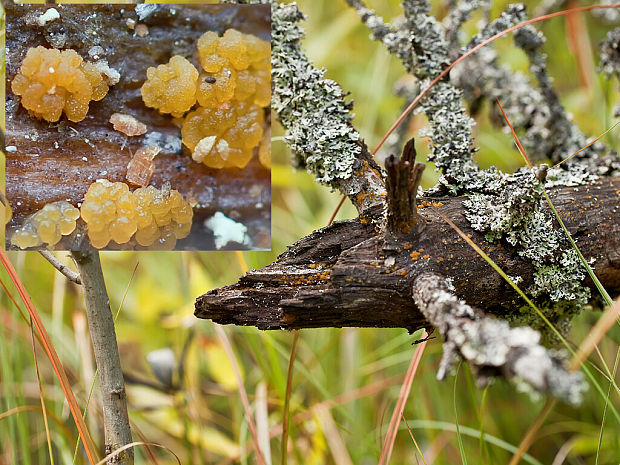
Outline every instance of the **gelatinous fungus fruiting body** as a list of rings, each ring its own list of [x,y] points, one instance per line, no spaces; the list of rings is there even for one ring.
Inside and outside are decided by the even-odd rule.
[[[213,31],[206,32],[199,39],[197,45],[201,65],[204,71],[201,75],[198,85],[197,99],[200,105],[206,107],[217,107],[230,100],[248,101],[262,107],[269,106],[271,98],[270,73],[270,43],[249,34],[245,34],[233,29],[228,29],[221,38]]]
[[[264,133],[259,147],[258,156],[260,163],[267,169],[271,169],[271,132],[268,128]]]
[[[46,204],[43,208],[26,219],[23,225],[15,231],[11,238],[11,243],[17,247],[24,249],[34,247],[38,247],[44,244],[48,247],[52,247],[58,243],[63,235],[69,235],[76,229],[76,221],[80,216],[79,210],[69,203],[65,201],[58,201],[52,203]]]
[[[28,50],[19,72],[12,81],[11,86],[13,93],[20,96],[22,105],[33,115],[38,118],[42,118],[49,122],[59,121],[63,111],[68,119],[75,122],[83,120],[87,114],[90,100],[102,100],[108,92],[108,84],[96,65],[85,61],[72,49],[65,50],[49,49],[39,46]]]
[[[260,107],[246,102],[236,102],[223,108],[209,108],[201,107],[187,115],[182,126],[182,136],[183,142],[192,152],[192,159],[213,168],[245,167],[252,157],[254,149],[258,146],[263,135],[264,110]]]
[[[168,64],[162,64],[156,67],[148,67],[147,72],[147,79],[141,88],[141,92],[144,103],[149,107],[156,108],[162,113],[169,113],[176,117],[180,117],[196,103],[196,85],[198,78],[198,71],[187,59],[181,56],[175,55],[170,60]]]
[[[192,208],[179,192],[165,185],[160,189],[151,186],[130,192],[128,184],[100,179],[90,186],[81,208],[82,219],[87,223],[88,236],[92,246],[96,248],[106,247],[112,241],[122,245],[133,239],[141,246],[153,249],[172,250],[177,240],[186,237],[190,232],[193,214]]]
[[[270,43],[249,34],[244,34],[234,29],[228,29],[221,38],[215,31],[206,32],[198,40],[197,47],[201,68],[200,78],[195,66],[185,58],[175,54],[168,63],[147,69],[147,79],[141,89],[144,104],[176,117],[181,116],[198,102],[199,107],[184,118],[182,131],[183,142],[192,152],[192,159],[211,168],[244,168],[252,157],[254,150],[261,142],[263,134],[264,107],[270,105]],[[263,152],[262,160],[268,159]]]

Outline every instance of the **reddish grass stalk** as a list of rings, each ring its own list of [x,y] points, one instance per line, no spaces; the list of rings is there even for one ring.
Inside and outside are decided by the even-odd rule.
[[[30,330],[32,346],[33,355],[34,359],[37,378],[37,382],[40,400],[41,404],[41,408],[43,416],[47,442],[50,459],[50,464],[53,465],[54,461],[51,442],[48,420],[47,415],[47,410],[42,387],[37,355],[36,350],[34,330],[32,323],[32,319],[30,319]]]
[[[82,416],[78,405],[65,371],[55,350],[54,346],[30,297],[3,249],[0,248],[0,260],[16,288],[24,304],[41,339],[41,343],[51,363],[65,397],[83,443],[89,461],[91,465],[97,462],[97,455],[90,434]]]
[[[592,64],[592,58],[590,52],[590,43],[586,31],[586,26],[582,16],[577,14],[569,14],[566,18],[566,31],[567,39],[569,43],[570,49],[576,61],[579,74],[580,85],[590,92],[593,86],[593,81],[592,77],[595,73]],[[574,0],[569,2],[568,8],[574,8],[578,3]]]
[[[240,396],[248,424],[253,440],[254,447],[257,459],[257,463],[260,465],[266,465],[265,459],[259,446],[258,436],[255,424],[252,415],[246,390],[245,389],[241,375],[240,369],[228,337],[223,329],[220,325],[213,323],[214,329],[226,353],[233,368],[233,370],[238,387]]]
[[[398,430],[399,423],[404,411],[405,405],[411,389],[412,384],[425,348],[428,341],[426,339],[418,345],[415,351],[401,388],[398,399],[394,408],[382,451],[378,463],[380,465],[388,465]],[[425,329],[420,338],[424,339],[428,336]]]

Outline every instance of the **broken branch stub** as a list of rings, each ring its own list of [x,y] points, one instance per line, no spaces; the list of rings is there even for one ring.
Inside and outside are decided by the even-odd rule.
[[[410,139],[405,146],[402,155],[399,160],[393,155],[387,158],[385,163],[387,174],[388,229],[391,234],[406,234],[410,232],[417,222],[416,201],[416,194],[425,165],[421,163],[415,163],[416,153],[414,139]]]

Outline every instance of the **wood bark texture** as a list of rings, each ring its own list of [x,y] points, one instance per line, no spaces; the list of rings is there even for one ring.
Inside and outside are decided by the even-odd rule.
[[[105,451],[106,455],[127,444],[132,442],[131,432],[127,410],[125,386],[119,355],[113,316],[110,307],[98,252],[94,251],[87,251],[81,252],[75,251],[72,255],[78,267],[81,278],[88,324],[99,377],[100,390],[102,398],[103,424],[105,439]],[[129,465],[134,464],[133,455],[133,449],[129,448],[115,456],[107,463]]]
[[[270,172],[260,165],[256,156],[245,169],[212,169],[193,161],[187,148],[180,145],[180,127],[175,125],[172,118],[144,105],[140,92],[148,68],[166,62],[175,54],[185,56],[197,63],[196,40],[207,30],[222,32],[231,27],[270,40],[269,6],[231,5],[159,5],[141,20],[133,5],[54,5],[61,17],[40,27],[36,20],[49,6],[8,4],[6,8],[7,17],[6,122],[6,146],[15,148],[6,154],[6,196],[13,209],[13,217],[8,226],[9,235],[26,217],[52,201],[67,200],[76,205],[81,202],[90,184],[100,178],[124,182],[128,163],[137,149],[146,144],[150,133],[158,133],[157,139],[164,149],[155,157],[152,183],[159,188],[166,180],[187,198],[195,200],[193,227],[190,236],[179,243],[177,249],[215,249],[213,233],[204,225],[204,221],[218,211],[246,226],[254,248],[268,248],[270,243]],[[100,102],[92,102],[85,120],[74,123],[63,117],[55,124],[31,117],[11,91],[11,81],[17,73],[28,49],[40,45],[50,48],[73,49],[87,61],[92,47],[101,46],[109,66],[119,71],[121,79]],[[132,115],[148,126],[148,133],[142,136],[128,137],[114,130],[109,122],[110,115],[118,112]],[[56,248],[62,250],[81,248],[83,235],[74,234],[60,242]],[[128,20],[147,25],[149,34],[142,37],[126,25]],[[234,248],[247,248],[247,245],[235,244]]]
[[[339,222],[310,234],[291,246],[272,264],[262,269],[249,271],[236,284],[213,290],[199,297],[195,306],[195,315],[222,324],[252,325],[262,329],[294,329],[324,327],[403,327],[410,331],[430,326],[411,298],[412,284],[421,273],[432,272],[451,279],[458,296],[472,306],[497,315],[506,315],[524,303],[512,288],[439,216],[438,212],[449,218],[491,257],[506,273],[523,277],[520,287],[526,290],[532,283],[532,265],[504,243],[488,243],[482,234],[472,230],[463,213],[464,197],[418,198],[418,221],[410,233],[399,236],[396,247],[392,242],[389,251],[383,248],[385,234],[363,218]],[[549,191],[554,205],[586,258],[595,258],[593,268],[602,283],[613,296],[620,292],[620,178],[604,178],[591,185],[555,188]],[[586,277],[586,284],[593,288],[593,283]]]

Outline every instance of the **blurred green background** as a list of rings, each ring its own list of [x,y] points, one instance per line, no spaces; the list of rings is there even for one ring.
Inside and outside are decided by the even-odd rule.
[[[173,450],[185,464],[256,463],[247,446],[251,439],[231,365],[210,322],[193,318],[194,298],[209,290],[235,282],[246,269],[266,266],[291,243],[327,223],[341,196],[315,183],[306,172],[293,172],[280,127],[273,126],[272,252],[106,252],[101,255],[113,312],[118,311],[117,332],[124,370],[128,376],[128,404],[136,440],[154,441]],[[418,337],[400,329],[346,329],[303,330],[300,334],[292,386],[289,464],[373,464],[378,460],[392,410]],[[441,340],[433,338],[425,352],[404,413],[427,463],[450,464],[462,462],[454,429],[456,410],[468,463],[485,464],[507,463],[510,455],[506,448],[518,445],[545,400],[533,399],[500,380],[485,391],[476,387],[469,369],[463,365],[458,377],[439,382],[434,379],[441,353]],[[303,0],[298,3],[307,16],[305,45],[310,57],[348,91],[355,102],[355,125],[372,149],[399,114],[405,103],[391,92],[404,68],[377,43],[369,40],[367,30],[341,0]],[[35,369],[29,327],[3,292],[0,305],[0,464],[40,464],[49,462]],[[86,404],[95,371],[79,289],[67,281],[35,252],[9,254],[29,292],[63,361],[81,407]],[[611,27],[589,14],[582,15],[583,32],[577,37],[592,53],[578,61],[572,53],[566,19],[558,18],[539,25],[546,35],[551,74],[564,104],[587,136],[598,135],[613,123],[612,109],[618,98],[615,86],[597,74],[597,45]],[[601,425],[605,424],[598,464],[620,464],[620,424],[609,412],[603,421],[604,400],[590,387],[581,408],[558,405],[549,416],[530,452],[539,463],[595,463]],[[292,332],[262,332],[252,328],[226,327],[261,434],[267,435],[281,424]],[[36,350],[49,412],[52,444],[57,463],[72,463],[77,434],[59,386],[42,350]],[[511,171],[523,163],[507,133],[488,124],[484,108],[475,129],[481,165]],[[170,348],[178,364],[182,358],[185,375],[166,386],[157,378],[147,360],[149,352]],[[403,424],[392,457],[392,464],[423,463]],[[527,73],[528,62],[509,37],[497,42],[503,62]],[[585,311],[576,321],[569,339],[578,345],[601,314]],[[86,419],[94,438],[103,444],[96,386]],[[612,365],[620,338],[620,331],[615,326],[600,344],[601,355]],[[156,461],[138,446],[137,463],[173,464],[176,460],[165,450],[153,449]],[[397,1],[368,0],[368,4],[388,19],[401,12]],[[280,434],[274,434],[265,453],[274,465],[280,463]],[[357,216],[348,200],[338,214],[339,219]],[[437,175],[427,168],[423,184],[432,187]],[[411,123],[410,137],[425,124],[422,116]],[[493,2],[494,18],[509,2]],[[465,31],[473,34],[478,16],[468,22]],[[434,11],[444,15],[445,5],[433,1]],[[617,131],[604,139],[615,148]],[[612,392],[612,403],[620,410],[618,393]],[[427,150],[420,142],[420,159]],[[13,410],[23,406],[35,406],[30,410]],[[79,453],[77,463],[88,463]],[[531,11],[539,2],[527,2]],[[2,282],[11,282],[2,270]],[[596,375],[605,388],[604,377]]]

